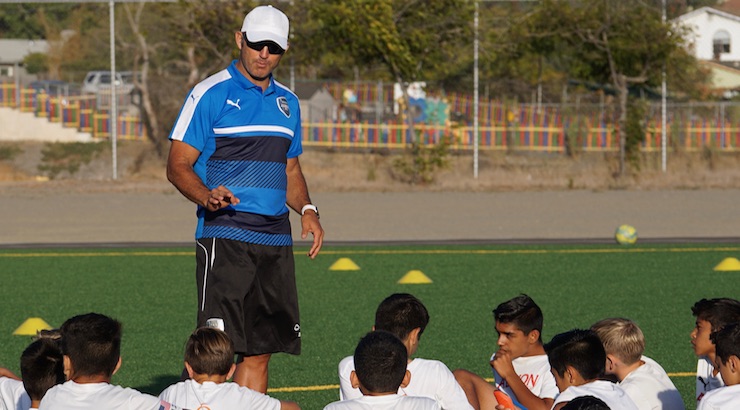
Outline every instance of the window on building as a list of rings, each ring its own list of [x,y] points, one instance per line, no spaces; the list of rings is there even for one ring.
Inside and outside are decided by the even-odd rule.
[[[11,66],[0,66],[0,76],[7,77],[12,77],[13,75],[13,67]]]
[[[721,54],[730,53],[730,36],[728,32],[724,30],[720,30],[714,34],[713,39],[713,55],[714,59],[719,60]]]

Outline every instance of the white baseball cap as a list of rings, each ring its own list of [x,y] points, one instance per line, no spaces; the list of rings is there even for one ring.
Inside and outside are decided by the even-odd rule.
[[[247,39],[251,42],[272,41],[279,45],[282,49],[287,50],[288,46],[289,22],[288,17],[281,11],[271,6],[258,6],[248,13],[244,20],[241,31],[246,33]]]

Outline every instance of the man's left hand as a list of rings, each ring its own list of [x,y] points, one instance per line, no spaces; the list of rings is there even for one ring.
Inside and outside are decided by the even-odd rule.
[[[307,255],[313,260],[318,254],[323,244],[324,231],[319,221],[318,216],[313,210],[307,210],[301,217],[302,231],[301,238],[305,240],[310,232],[313,236],[313,243]]]

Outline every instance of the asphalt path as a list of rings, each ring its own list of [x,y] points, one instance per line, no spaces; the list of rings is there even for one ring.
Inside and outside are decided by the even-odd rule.
[[[585,242],[611,242],[617,225],[628,224],[635,226],[641,241],[662,242],[724,241],[740,243],[740,189],[728,190],[499,192],[480,193],[424,192],[402,193],[316,193],[311,196],[319,208],[328,246],[361,243],[460,243]],[[50,193],[42,189],[15,190],[0,193],[0,213],[2,220],[0,231],[0,247],[21,247],[98,245],[103,246],[192,244],[195,224],[195,207],[173,189],[153,192],[132,190],[117,192],[87,192],[56,190]],[[299,217],[292,213],[293,238],[301,245]]]

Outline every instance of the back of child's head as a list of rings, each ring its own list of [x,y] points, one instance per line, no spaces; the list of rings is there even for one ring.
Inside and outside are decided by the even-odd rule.
[[[728,359],[732,356],[740,357],[740,322],[734,322],[726,325],[721,329],[712,333],[710,337],[712,341],[715,345],[716,355],[723,363],[727,363]]]
[[[21,356],[20,363],[20,369],[24,387],[27,393],[32,400],[41,400],[48,389],[65,381],[63,358],[59,338],[40,337],[29,345],[24,351]]]
[[[740,321],[740,301],[729,298],[716,298],[712,299],[701,299],[692,306],[692,314],[699,320],[704,320],[710,323],[713,331],[719,330],[728,323],[732,323]]]
[[[122,326],[120,322],[104,315],[96,313],[89,313],[70,318],[61,326],[62,342],[62,350],[65,356],[69,357],[74,372],[73,376],[94,376],[103,375],[109,377],[113,374],[120,358],[120,351],[122,332]]]
[[[399,338],[389,332],[377,330],[369,333],[361,339],[356,348],[354,354],[355,373],[359,381],[366,391],[373,393],[396,393],[404,378],[406,371],[408,357],[406,348]]]
[[[218,329],[214,328],[203,327],[195,330],[188,339],[185,350],[185,362],[187,362],[195,373],[205,375],[227,375],[234,363],[234,348],[233,343],[226,333]]]
[[[517,328],[528,335],[532,330],[538,330],[541,334],[543,327],[543,314],[540,308],[530,296],[522,294],[498,305],[493,311],[495,321],[497,322],[514,324]]]
[[[575,398],[567,403],[561,410],[611,410],[609,406],[599,398],[592,396],[581,396]]]
[[[577,370],[585,380],[593,380],[603,375],[605,369],[606,355],[603,345],[597,335],[591,330],[574,329],[554,336],[550,342],[544,345],[551,368],[556,371],[558,375],[563,376],[567,370],[567,366],[570,366]]]
[[[389,332],[393,334],[401,340],[405,340],[411,331],[416,328],[420,328],[419,337],[420,337],[429,321],[429,314],[423,303],[418,299],[412,295],[405,293],[397,293],[389,296],[380,303],[376,311],[375,322],[375,330],[381,330]]]
[[[610,318],[599,321],[592,325],[591,330],[594,331],[601,341],[607,354],[614,355],[627,365],[633,364],[640,360],[645,348],[645,343],[644,334],[636,323],[628,319],[622,318]]]

